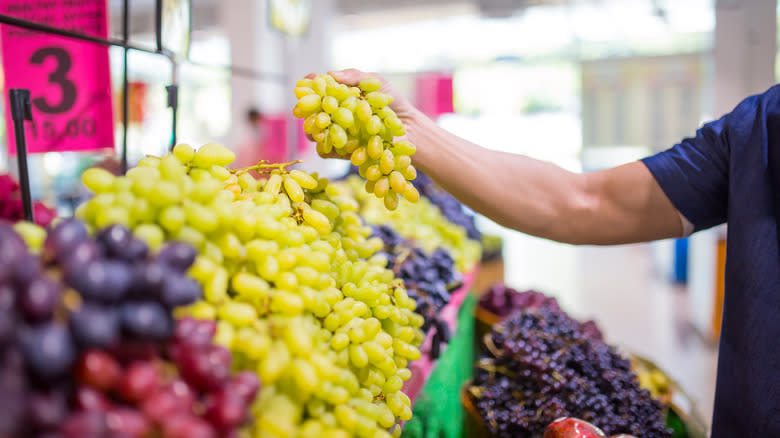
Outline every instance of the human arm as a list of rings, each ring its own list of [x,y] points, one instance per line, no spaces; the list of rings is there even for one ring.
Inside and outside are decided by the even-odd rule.
[[[553,164],[518,155],[488,150],[445,131],[399,96],[383,81],[383,91],[393,95],[395,100],[392,106],[405,125],[408,139],[417,146],[417,152],[413,157],[413,164],[431,177],[441,186],[469,207],[503,225],[528,234],[574,244],[618,244],[682,236],[682,228],[680,216],[643,163],[637,162],[611,169],[585,174],[572,173]],[[355,84],[367,75],[355,69],[331,73],[342,83]]]

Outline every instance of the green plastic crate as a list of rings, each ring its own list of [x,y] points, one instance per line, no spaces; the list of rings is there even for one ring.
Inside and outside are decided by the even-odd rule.
[[[459,311],[456,331],[434,368],[413,407],[413,418],[406,423],[401,438],[460,438],[463,430],[464,411],[460,399],[460,388],[472,377],[474,357],[473,353],[474,323],[473,311],[477,301],[475,296],[468,294]]]

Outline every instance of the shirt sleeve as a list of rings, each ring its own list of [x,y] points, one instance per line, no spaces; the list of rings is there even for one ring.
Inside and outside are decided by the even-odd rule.
[[[672,148],[642,160],[682,217],[693,225],[694,232],[727,222],[729,187],[729,159],[732,148],[745,144],[756,124],[763,125],[763,113],[766,100],[780,94],[780,89],[776,85],[763,94],[749,97],[741,102],[734,110],[715,121],[707,123],[700,128],[694,137],[685,139]]]

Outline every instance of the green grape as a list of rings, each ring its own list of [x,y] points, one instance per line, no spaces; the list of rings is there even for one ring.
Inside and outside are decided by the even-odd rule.
[[[171,205],[162,210],[159,217],[159,223],[167,231],[172,233],[177,231],[184,225],[186,218],[184,210],[177,205]]]
[[[145,242],[151,248],[157,248],[163,243],[164,237],[164,233],[158,225],[150,224],[141,224],[136,227],[133,232],[134,235]]]
[[[356,166],[360,166],[366,162],[368,158],[366,148],[364,147],[360,147],[353,151],[350,160],[352,164]]]
[[[370,92],[365,97],[366,101],[370,104],[372,108],[380,108],[385,107],[393,102],[393,99],[390,95],[376,91]]]
[[[373,114],[365,123],[365,128],[366,132],[370,135],[375,135],[380,133],[384,125],[379,117]]]
[[[387,194],[390,187],[389,181],[387,177],[381,177],[376,180],[374,190],[374,194],[379,198],[383,198]]]
[[[303,78],[299,80],[298,80],[295,85],[297,87],[307,87],[312,88],[313,84],[313,79]]]
[[[412,166],[414,165],[410,165],[400,173],[408,180],[411,181],[415,179],[417,175],[416,169]]]
[[[382,85],[380,80],[377,78],[370,77],[372,78],[366,78],[361,80],[358,85],[361,90],[367,93],[378,91]]]
[[[389,150],[385,149],[381,154],[380,163],[380,169],[384,175],[389,175],[393,171],[394,165],[394,157],[393,153]]]
[[[112,189],[114,182],[114,175],[102,168],[88,168],[82,175],[82,180],[87,188],[96,193],[102,193],[110,191]]]
[[[382,175],[381,170],[380,170],[378,165],[374,164],[369,166],[366,170],[365,174],[365,178],[370,181],[377,181]]]
[[[329,129],[329,137],[334,148],[341,148],[345,146],[347,142],[347,134],[342,126],[338,125],[332,125]]]
[[[394,143],[391,149],[395,155],[403,155],[408,156],[412,155],[416,152],[416,148],[413,144],[406,140],[399,140]],[[407,167],[410,163],[406,163]]]
[[[361,100],[357,103],[355,113],[358,120],[365,123],[371,118],[372,114],[372,109],[370,105],[365,100]]]
[[[324,103],[324,99],[323,99],[317,94],[312,94],[301,97],[298,102],[297,107],[306,115],[312,114],[318,112],[322,107],[322,103]]]
[[[346,108],[341,107],[336,109],[333,113],[333,120],[345,129],[350,127],[354,125],[354,117],[352,111]]]
[[[339,107],[339,101],[334,97],[330,96],[326,96],[322,98],[322,109],[325,113],[333,115]]]
[[[295,96],[299,99],[304,96],[312,94],[315,94],[315,92],[312,88],[308,87],[301,87],[297,86],[294,90]]]

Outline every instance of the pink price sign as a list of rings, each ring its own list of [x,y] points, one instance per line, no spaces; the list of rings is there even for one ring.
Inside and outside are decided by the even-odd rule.
[[[46,34],[8,25],[2,25],[1,39],[2,61],[5,78],[4,100],[9,152],[15,154],[14,131],[6,91],[13,88],[27,88],[31,94],[33,121],[26,123],[27,148],[31,154],[55,151],[82,151],[114,148],[114,127],[108,53],[108,47],[64,37]],[[0,0],[0,10],[4,14],[31,21],[103,38],[108,36],[107,0]]]

